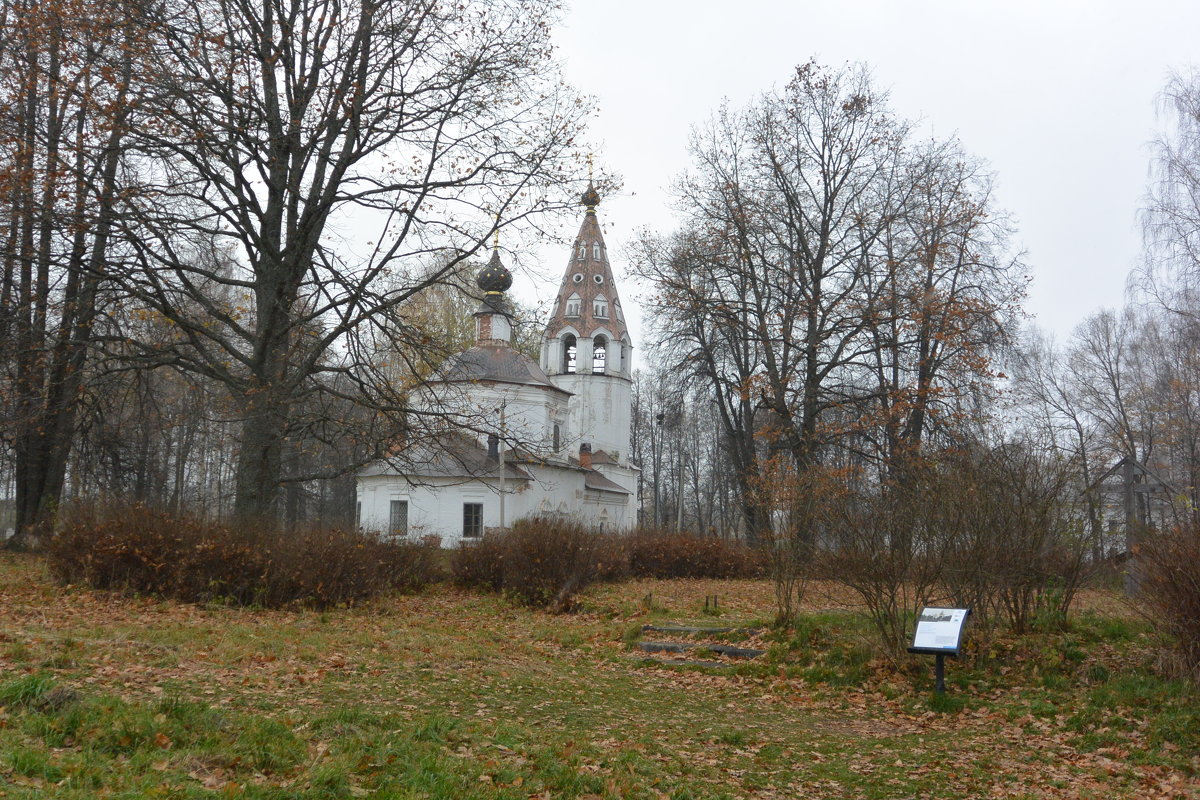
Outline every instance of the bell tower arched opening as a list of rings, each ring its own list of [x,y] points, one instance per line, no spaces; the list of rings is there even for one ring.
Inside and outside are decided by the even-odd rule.
[[[572,334],[568,334],[562,338],[562,351],[563,355],[562,372],[566,374],[572,374],[577,372],[577,338]]]
[[[593,359],[592,370],[593,374],[604,374],[606,370],[607,343],[608,341],[604,335],[597,335],[593,341]]]

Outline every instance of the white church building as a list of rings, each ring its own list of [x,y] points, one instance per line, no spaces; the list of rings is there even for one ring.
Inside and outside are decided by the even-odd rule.
[[[427,389],[426,401],[459,411],[471,423],[435,442],[368,465],[357,478],[358,517],[360,526],[394,536],[415,539],[435,537],[447,548],[480,537],[486,529],[505,527],[525,516],[545,515],[576,519],[603,530],[626,530],[636,522],[638,467],[629,460],[632,413],[632,346],[596,212],[600,196],[591,186],[581,199],[586,209],[542,342],[539,364],[511,347],[512,318],[505,295],[513,280],[496,251],[476,279],[485,296],[476,314],[476,345],[452,357]]]

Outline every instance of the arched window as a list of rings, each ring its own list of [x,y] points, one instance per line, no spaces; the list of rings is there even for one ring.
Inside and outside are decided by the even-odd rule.
[[[593,258],[596,260],[600,260],[601,256],[601,247],[599,242],[594,242],[592,246],[593,250]]]
[[[577,260],[583,260],[586,256],[586,243],[581,242],[579,245],[577,255]]]
[[[602,374],[605,372],[607,339],[602,335],[597,335],[593,342],[593,361],[592,372],[595,374]]]
[[[553,452],[557,453],[560,452],[561,446],[561,433],[559,424],[555,423],[553,426],[552,439]]]
[[[566,306],[565,316],[572,317],[576,317],[580,316],[581,297],[577,293],[572,295],[567,299]]]
[[[577,341],[575,335],[569,334],[562,339],[563,349],[563,364],[562,369],[563,373],[575,373],[577,369],[576,357],[577,353]]]
[[[608,304],[606,298],[602,295],[596,297],[593,301],[593,316],[602,319],[607,319],[608,315]]]

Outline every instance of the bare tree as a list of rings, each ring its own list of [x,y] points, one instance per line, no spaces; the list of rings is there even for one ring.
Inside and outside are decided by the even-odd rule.
[[[1200,485],[1197,444],[1199,440],[1194,392],[1200,340],[1200,70],[1193,68],[1171,74],[1158,100],[1166,128],[1151,144],[1151,181],[1141,219],[1143,228],[1144,260],[1131,281],[1134,301],[1150,298],[1152,308],[1141,313],[1154,320],[1162,373],[1153,393],[1160,402],[1160,425],[1169,454],[1161,453],[1177,481],[1191,488],[1193,516]],[[1167,312],[1164,319],[1153,313],[1154,307]]]
[[[405,320],[405,304],[453,273],[484,243],[498,213],[508,223],[556,206],[586,106],[556,79],[548,38],[556,7],[546,0],[480,0],[463,4],[429,0],[162,0],[150,11],[156,42],[155,59],[145,74],[144,123],[134,137],[144,188],[128,215],[128,239],[138,247],[132,267],[118,275],[122,287],[138,305],[168,321],[177,334],[168,345],[146,343],[141,355],[215,381],[230,393],[240,422],[235,511],[241,515],[275,514],[281,481],[305,478],[285,471],[285,443],[312,425],[300,417],[314,395],[329,394],[401,418],[411,386],[394,386],[374,359],[382,340],[406,358],[420,360],[436,349],[430,334]]]
[[[1016,391],[1016,406],[1020,411],[1026,438],[1048,453],[1056,454],[1063,463],[1070,465],[1076,479],[1073,493],[1064,496],[1063,501],[1077,509],[1086,521],[1093,560],[1104,557],[1104,531],[1101,497],[1097,492],[1088,490],[1107,465],[1101,449],[1099,432],[1084,408],[1082,394],[1076,377],[1068,367],[1065,352],[1043,337],[1031,332],[1018,350],[1014,362],[1014,384]]]
[[[1149,343],[1148,331],[1157,325],[1151,314],[1128,309],[1123,312],[1100,311],[1087,319],[1077,329],[1069,357],[1069,368],[1074,379],[1078,401],[1098,426],[1108,455],[1113,460],[1125,456],[1142,463],[1154,458],[1162,420],[1155,412],[1155,401],[1148,390],[1153,383],[1154,361],[1147,347]]]
[[[767,513],[760,505],[755,488],[761,465],[754,433],[759,399],[753,389],[761,350],[758,341],[745,334],[750,314],[743,301],[747,278],[728,266],[738,260],[734,253],[723,258],[707,249],[706,244],[682,234],[668,241],[645,237],[638,245],[636,260],[644,276],[655,282],[658,291],[648,303],[651,328],[658,340],[651,344],[661,373],[677,376],[710,400],[722,438],[722,451],[733,479],[738,483],[742,522],[748,539],[755,542],[768,526]],[[657,510],[662,470],[661,447],[650,452]],[[651,431],[651,444],[655,444],[654,433],[662,434],[660,425]],[[655,522],[661,521],[656,510]]]
[[[692,137],[695,168],[677,187],[684,229],[671,238],[646,237],[638,246],[636,264],[656,290],[650,309],[659,356],[676,373],[711,392],[737,476],[748,530],[761,535],[774,521],[819,519],[804,509],[803,492],[781,491],[775,475],[790,475],[803,486],[810,467],[877,465],[880,481],[891,479],[904,453],[915,453],[931,429],[952,429],[962,410],[992,390],[992,353],[1003,344],[1023,294],[1019,265],[1007,247],[1008,225],[991,201],[990,175],[954,141],[912,144],[908,125],[894,117],[864,66],[830,70],[811,63],[800,66],[784,91],[767,94],[740,113],[724,108]],[[789,534],[816,540],[818,530],[796,530]],[[779,505],[798,503],[793,514]]]
[[[878,241],[880,257],[869,277],[872,369],[877,384],[873,399],[877,410],[866,418],[881,432],[875,447],[892,472],[902,466],[907,455],[917,453],[930,431],[942,427],[954,432],[957,401],[991,391],[994,357],[1006,347],[1024,294],[1019,262],[1008,252],[1009,222],[992,204],[992,178],[979,160],[966,154],[957,140],[924,142],[906,155],[900,202]]]
[[[135,9],[121,2],[101,6],[85,3],[12,0],[0,3],[0,197],[0,266],[0,340],[7,382],[4,437],[14,459],[16,543],[22,543],[27,532],[49,521],[61,496],[76,425],[76,410],[108,262],[112,256],[117,198],[129,191],[119,171],[131,113],[131,78],[135,64],[144,54],[144,42],[136,35]]]
[[[1135,274],[1134,286],[1143,290],[1169,310],[1196,318],[1200,303],[1200,70],[1172,73],[1159,98],[1160,109],[1166,118],[1168,128],[1152,142],[1151,183],[1142,216],[1146,260]]]

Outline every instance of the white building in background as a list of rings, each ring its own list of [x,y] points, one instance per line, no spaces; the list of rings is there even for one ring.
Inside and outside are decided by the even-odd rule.
[[[632,346],[596,212],[600,197],[591,186],[581,199],[586,209],[542,343],[540,365],[511,347],[512,320],[505,294],[513,280],[496,251],[476,280],[486,296],[476,314],[476,346],[451,358],[427,391],[430,403],[474,416],[480,422],[442,439],[368,466],[357,476],[358,517],[362,527],[409,538],[438,537],[445,547],[530,515],[572,517],[605,530],[630,528],[635,522],[639,468],[629,461],[632,412]]]

